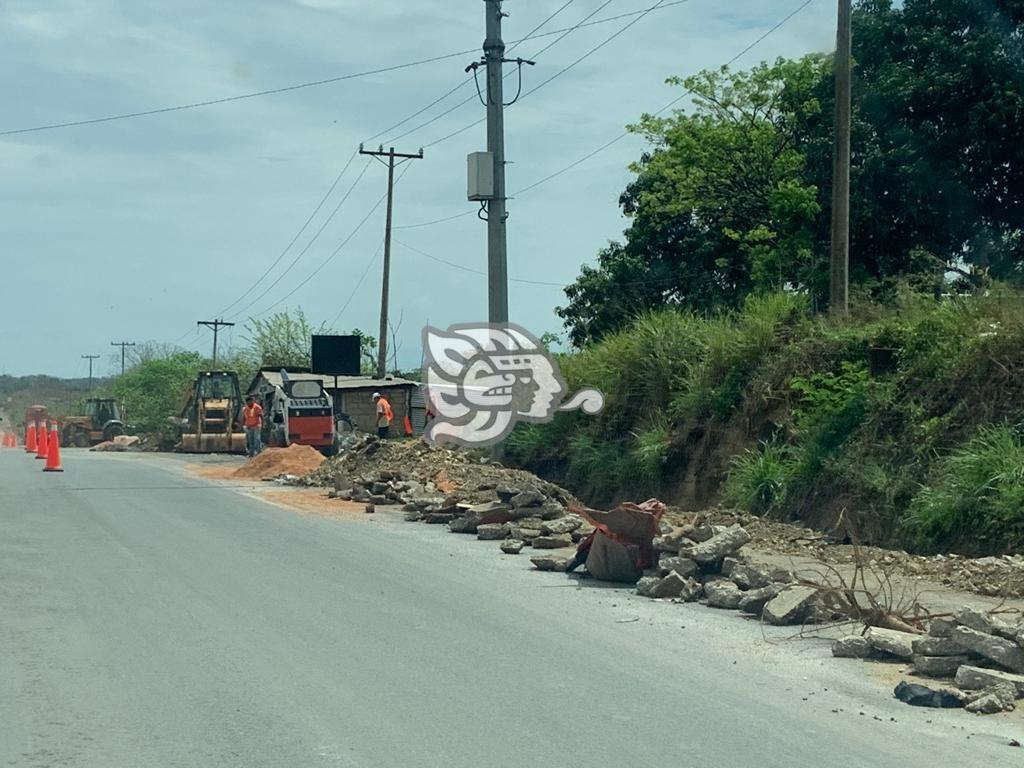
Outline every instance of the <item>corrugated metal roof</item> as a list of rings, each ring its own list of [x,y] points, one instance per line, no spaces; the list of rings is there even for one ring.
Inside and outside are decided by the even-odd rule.
[[[418,383],[413,381],[395,377],[382,379],[371,377],[339,376],[337,380],[337,390],[378,389],[385,389],[391,387],[419,387]],[[315,380],[322,381],[325,389],[335,390],[334,377],[320,374],[306,373],[293,373],[289,372],[287,377],[292,381],[300,381]],[[260,371],[254,380],[262,378],[273,386],[282,386],[283,382],[280,371]],[[254,388],[251,384],[249,389]]]

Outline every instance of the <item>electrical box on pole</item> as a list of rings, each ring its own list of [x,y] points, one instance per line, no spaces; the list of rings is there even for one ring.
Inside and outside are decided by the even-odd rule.
[[[488,201],[494,199],[494,157],[492,152],[475,152],[468,155],[467,161],[468,169],[468,201]]]

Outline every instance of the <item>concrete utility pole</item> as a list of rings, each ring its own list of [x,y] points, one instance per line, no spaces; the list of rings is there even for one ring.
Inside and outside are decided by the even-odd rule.
[[[124,375],[126,367],[126,348],[136,346],[135,342],[111,342],[111,346],[121,347],[121,375]]]
[[[505,174],[503,69],[505,46],[502,36],[502,20],[504,16],[501,0],[485,0],[486,36],[483,46],[487,86],[486,96],[487,110],[487,150],[493,155],[494,169],[494,197],[488,204],[488,288],[489,323],[507,323],[509,318],[508,299],[507,238],[506,224],[507,218]]]
[[[403,162],[423,158],[423,149],[416,154],[397,153],[393,147],[386,151],[381,147],[375,151],[367,151],[360,146],[360,154],[372,156],[384,163],[381,158],[387,157],[388,178],[386,226],[385,236],[380,325],[378,348],[377,377],[382,380],[386,373],[388,318],[390,271],[391,239],[393,216],[393,204],[394,172],[397,158]]]
[[[81,355],[82,359],[87,359],[89,362],[89,384],[88,386],[89,390],[92,390],[93,384],[93,361],[100,358],[100,355]]]
[[[835,57],[835,131],[832,202],[830,281],[830,310],[832,314],[844,316],[848,313],[850,198],[851,134],[851,44],[852,40],[851,19],[851,0],[838,0],[837,47]]]
[[[213,330],[213,341],[212,364],[215,369],[217,363],[218,337],[219,329],[223,327],[234,327],[235,323],[228,322],[221,320],[216,320],[212,321],[197,321],[197,326],[204,326]]]

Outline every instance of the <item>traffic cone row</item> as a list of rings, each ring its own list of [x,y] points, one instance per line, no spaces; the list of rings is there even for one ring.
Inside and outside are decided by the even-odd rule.
[[[60,427],[56,422],[50,423],[45,421],[39,424],[26,426],[25,439],[25,449],[26,453],[34,454],[36,459],[44,460],[43,472],[63,472],[60,451]],[[13,435],[4,434],[3,447],[17,447],[17,442]]]

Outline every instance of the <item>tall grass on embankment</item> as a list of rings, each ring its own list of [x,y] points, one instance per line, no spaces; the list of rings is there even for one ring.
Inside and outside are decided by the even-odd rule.
[[[1024,423],[1024,294],[1000,287],[980,295],[936,300],[904,290],[888,306],[862,305],[847,322],[811,315],[801,297],[781,293],[749,299],[742,310],[709,317],[669,309],[642,315],[631,327],[561,361],[572,390],[591,385],[605,392],[606,408],[597,418],[563,413],[550,424],[519,427],[508,441],[507,454],[520,464],[556,478],[596,504],[654,494],[692,509],[723,501],[762,515],[799,520],[824,528],[835,526],[841,513],[865,540],[923,550],[953,549],[974,553],[1024,549],[1024,447],[1017,425]]]

